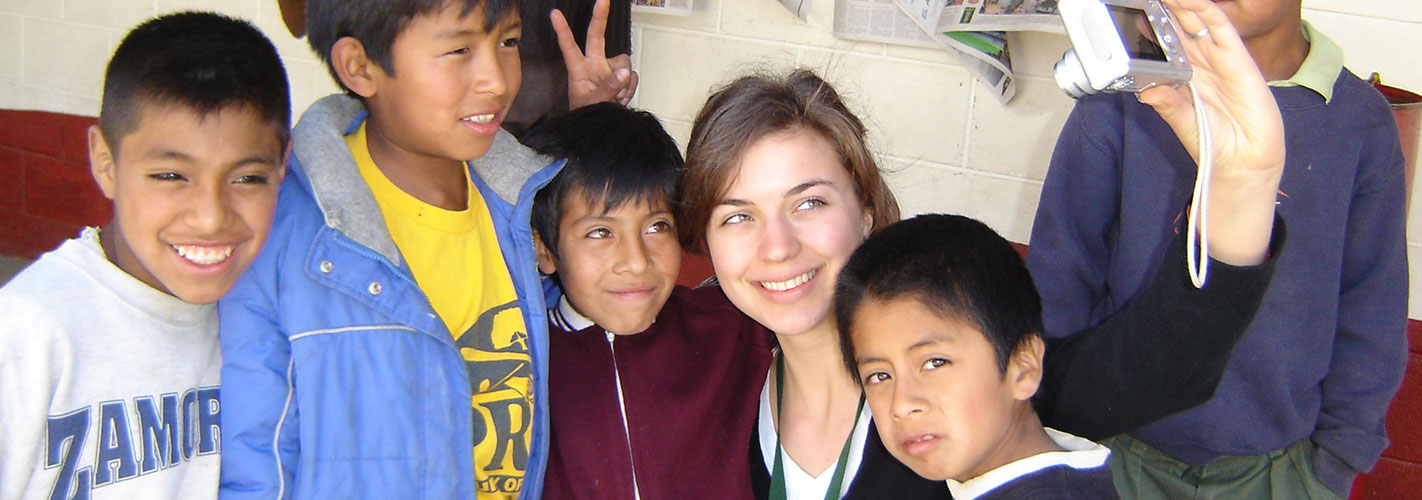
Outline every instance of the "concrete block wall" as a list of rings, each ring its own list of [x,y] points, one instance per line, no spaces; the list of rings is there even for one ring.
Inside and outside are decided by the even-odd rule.
[[[801,65],[816,70],[836,86],[865,121],[905,214],[932,212],[957,212],[983,220],[1013,241],[1026,242],[1054,141],[1073,103],[1053,83],[1050,68],[1068,46],[1064,36],[1035,33],[1011,34],[1019,87],[1016,99],[1004,107],[951,57],[941,51],[875,43],[852,42],[831,37],[834,0],[813,0],[808,18],[802,21],[774,0],[697,0],[691,18],[639,13],[633,16],[634,61],[642,76],[642,87],[634,104],[659,114],[679,141],[686,141],[694,115],[712,88],[750,70],[780,70]],[[1388,84],[1422,92],[1422,69],[1407,47],[1422,47],[1422,14],[1389,0],[1304,0],[1305,17],[1344,48],[1349,68],[1362,76],[1379,71]],[[1409,251],[1413,265],[1411,318],[1422,316],[1422,218],[1414,213],[1409,224]]]
[[[292,92],[294,117],[316,99],[338,91],[325,69],[303,40],[294,39],[285,29],[275,0],[0,0],[0,109],[42,110],[95,117],[98,113],[105,65],[112,51],[128,30],[144,20],[160,14],[184,10],[214,11],[251,21],[274,41],[285,63]]]

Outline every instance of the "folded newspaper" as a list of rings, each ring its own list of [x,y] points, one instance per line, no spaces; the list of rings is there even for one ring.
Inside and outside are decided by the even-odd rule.
[[[943,48],[953,54],[989,88],[993,90],[1000,102],[1007,103],[1015,95],[1016,85],[1013,78],[1009,42],[1005,32],[1024,30],[1064,33],[1057,12],[1057,0],[836,0],[833,33],[841,38],[929,47]]]

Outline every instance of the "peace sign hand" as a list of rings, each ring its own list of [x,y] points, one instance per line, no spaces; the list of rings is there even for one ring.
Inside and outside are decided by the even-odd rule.
[[[638,74],[631,69],[630,57],[625,53],[608,59],[605,54],[605,35],[610,5],[610,0],[597,0],[587,32],[585,53],[578,46],[569,24],[561,11],[554,9],[549,15],[558,40],[568,74],[569,109],[574,109],[599,102],[610,101],[625,105],[632,99],[638,84]]]

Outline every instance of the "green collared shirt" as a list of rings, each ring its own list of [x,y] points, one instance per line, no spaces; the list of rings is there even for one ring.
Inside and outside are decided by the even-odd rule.
[[[1302,21],[1303,34],[1310,44],[1309,52],[1296,73],[1288,79],[1267,82],[1271,86],[1301,86],[1317,92],[1325,98],[1325,103],[1331,100],[1334,84],[1343,67],[1344,59],[1342,49],[1331,40],[1313,27],[1306,21]]]

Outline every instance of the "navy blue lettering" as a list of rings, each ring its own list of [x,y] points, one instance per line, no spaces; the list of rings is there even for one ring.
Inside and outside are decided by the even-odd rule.
[[[100,407],[98,454],[95,477],[95,487],[102,486],[117,480],[127,479],[138,475],[137,461],[134,452],[126,408],[122,401],[103,402]]]
[[[196,419],[198,399],[196,390],[191,389],[183,394],[181,402],[182,414],[182,422],[183,436],[181,441],[183,457],[186,460],[190,460],[193,456],[196,443],[197,431],[197,419]]]
[[[527,430],[531,421],[531,414],[526,400],[518,397],[488,402],[483,405],[490,412],[495,434],[495,453],[484,471],[500,470],[504,461],[506,452],[512,451],[514,465],[517,470],[522,470],[527,461],[528,451],[523,435]],[[519,406],[521,417],[520,422],[514,423],[511,407]],[[475,418],[476,436],[480,436],[478,427],[482,427],[478,421],[483,419]]]
[[[180,445],[178,411],[178,394],[163,394],[161,398],[161,407],[155,407],[154,398],[145,396],[135,399],[140,429],[139,435],[142,445],[142,473],[151,472],[178,464],[180,460]]]
[[[90,469],[86,467],[76,473],[75,469],[89,429],[90,419],[90,409],[86,407],[65,415],[48,417],[47,426],[47,442],[45,464],[45,469],[60,468],[56,482],[48,497],[52,500],[87,499],[91,484]]]
[[[476,489],[481,492],[492,492],[517,493],[521,490],[523,477],[513,476],[495,475],[476,483]]]
[[[220,451],[220,413],[219,388],[204,388],[198,390],[197,397],[198,419],[198,454],[211,454]]]
[[[46,432],[46,451],[43,463],[44,469],[59,469],[48,500],[88,500],[93,489],[178,465],[196,455],[220,453],[220,389],[215,387],[188,390],[181,396],[171,392],[160,397],[142,396],[133,398],[132,415],[126,400],[107,401],[99,404],[97,422],[93,419],[94,407],[86,407],[64,415],[48,417]],[[85,450],[92,433],[97,434],[94,450]],[[133,418],[137,418],[138,442],[134,441]],[[81,459],[86,462],[85,467],[79,467]]]

